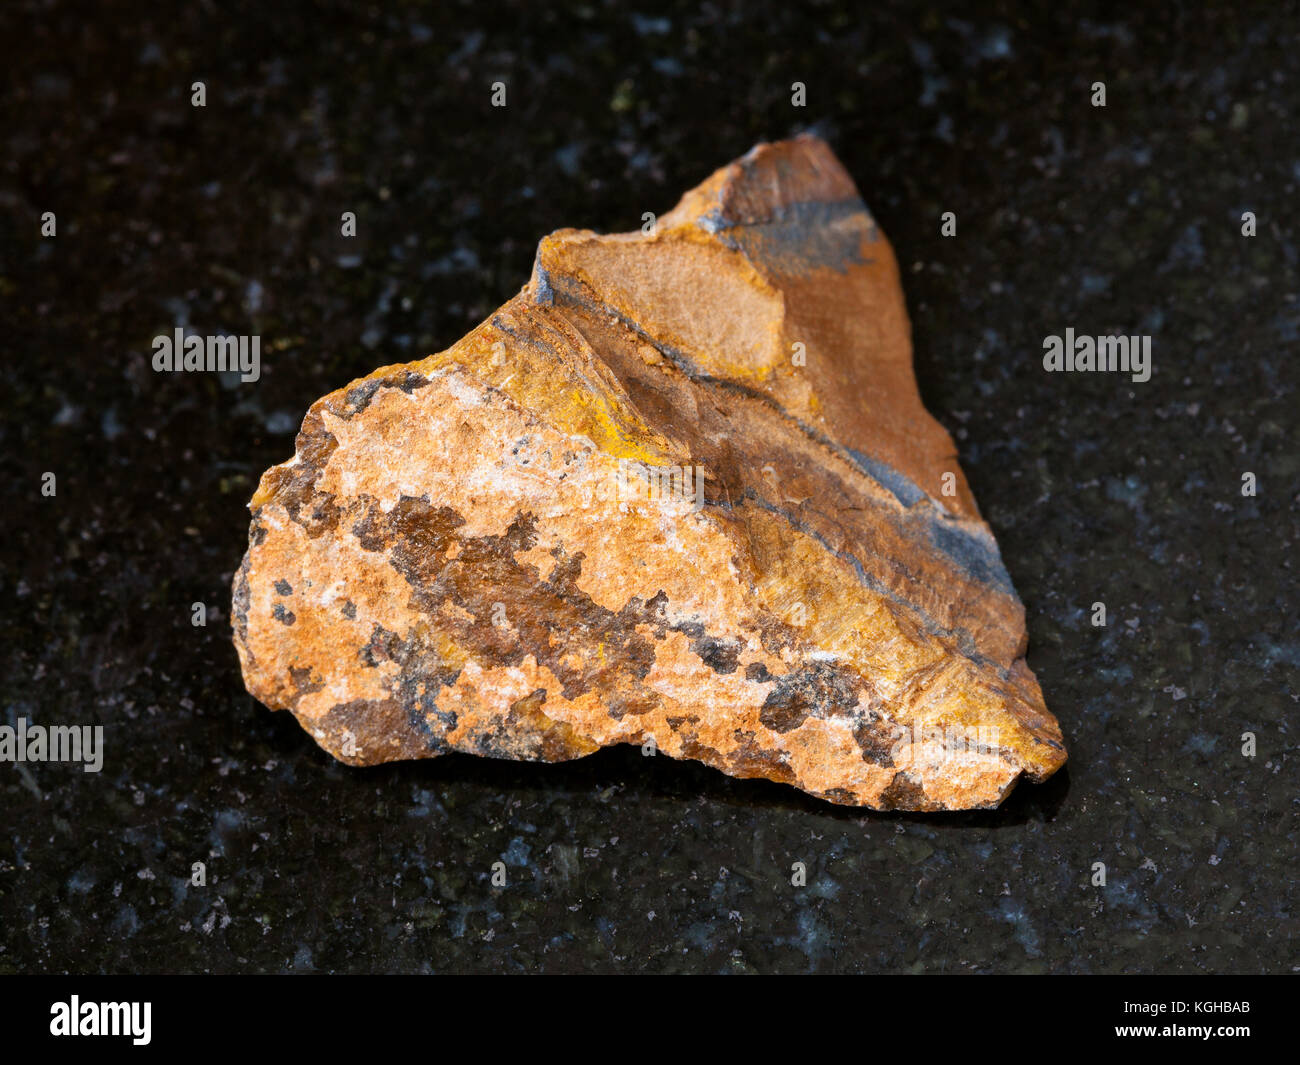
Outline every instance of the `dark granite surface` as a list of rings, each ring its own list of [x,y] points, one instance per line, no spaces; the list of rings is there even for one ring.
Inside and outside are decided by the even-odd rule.
[[[1046,3],[954,15],[931,5],[686,5],[662,14],[593,2],[563,17],[531,4],[491,16],[483,4],[193,5],[189,11],[55,2],[6,5],[0,17],[6,84],[0,133],[0,298],[4,328],[3,724],[103,724],[107,757],[99,775],[59,764],[0,765],[0,971],[1290,971],[1299,967],[1297,893],[1297,431],[1300,20],[1292,6],[1102,8]],[[538,237],[558,226],[627,230],[752,144],[808,128],[826,135],[856,180],[902,262],[924,399],[948,429],[1029,614],[1030,662],[1065,733],[1072,761],[1047,785],[1021,787],[1000,811],[940,816],[873,815],[626,748],[565,765],[522,765],[461,757],[361,770],[334,764],[286,714],[271,714],[244,694],[229,634],[229,581],[246,545],[248,498],[262,470],[286,458],[308,403],[359,375],[448,346],[525,283]],[[254,384],[150,370],[151,338],[177,327],[263,336],[263,377]],[[1042,340],[1065,330],[1153,336],[1153,378],[1044,373]],[[507,108],[489,107],[492,81],[508,83]],[[207,862],[207,887],[189,886],[192,862]],[[41,212],[57,213],[57,237],[40,237]],[[193,81],[207,82],[207,108],[189,105]],[[791,107],[791,82],[807,83],[807,108]],[[957,213],[958,236],[940,236],[941,212]],[[354,241],[338,234],[346,210],[360,221]],[[191,626],[192,602],[208,604],[208,626]],[[807,887],[790,885],[793,862],[807,863]],[[1091,626],[1093,602],[1106,602],[1109,625]],[[508,887],[490,885],[495,861],[506,862]],[[1088,102],[1096,80],[1107,84],[1106,108]],[[1242,212],[1257,214],[1258,236],[1242,236]],[[41,495],[43,472],[57,473],[57,496]]]

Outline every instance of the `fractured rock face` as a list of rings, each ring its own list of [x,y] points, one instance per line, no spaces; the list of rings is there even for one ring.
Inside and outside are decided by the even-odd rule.
[[[452,348],[419,362],[385,368],[318,401],[306,415],[292,460],[265,473],[251,503],[250,547],[234,582],[234,638],[249,691],[272,709],[290,709],[324,749],[355,766],[460,751],[493,757],[561,761],[616,743],[652,744],[671,757],[697,759],[732,775],[782,781],[836,803],[923,811],[996,806],[1022,775],[1042,781],[1066,761],[1061,733],[1027,664],[1024,612],[958,465],[950,436],[923,410],[912,371],[909,330],[894,256],[829,147],[812,137],[758,147],[687,194],[651,235],[563,230],[541,240],[532,277],[521,292]]]

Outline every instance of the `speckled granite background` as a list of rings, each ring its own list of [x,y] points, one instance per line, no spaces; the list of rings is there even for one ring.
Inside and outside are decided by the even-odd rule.
[[[1289,971],[1298,967],[1296,738],[1300,657],[1294,553],[1300,473],[1297,420],[1300,20],[1291,5],[1086,17],[1050,2],[957,17],[931,5],[767,4],[632,14],[611,1],[557,16],[530,5],[487,18],[482,4],[263,5],[162,16],[149,3],[7,5],[0,19],[7,88],[0,125],[0,294],[3,328],[3,723],[103,724],[108,758],[98,776],[67,765],[0,766],[0,971]],[[804,128],[826,135],[852,173],[903,263],[923,396],[958,441],[962,462],[1029,613],[1031,663],[1066,733],[1072,761],[1049,785],[1021,788],[1000,811],[931,817],[866,814],[627,748],[558,767],[449,758],[359,771],[333,763],[286,714],[270,714],[244,694],[228,632],[229,580],[246,544],[248,498],[262,469],[287,458],[308,403],[356,376],[448,346],[525,283],[538,237],[562,225],[626,231],[750,145]],[[150,371],[150,340],[177,327],[263,336],[263,378],[255,384]],[[1064,331],[1153,335],[1153,379],[1044,374],[1042,337]],[[357,239],[338,236],[342,211],[358,213]],[[487,106],[495,80],[508,82],[508,108]],[[44,210],[57,212],[58,237],[38,236]],[[958,237],[940,237],[939,214],[957,213]],[[192,81],[207,82],[207,108],[189,106]],[[191,602],[208,603],[208,627],[190,626]],[[807,108],[790,106],[791,82],[807,82]],[[1107,82],[1107,108],[1089,106],[1093,81]],[[40,496],[42,472],[58,473],[57,498]],[[189,887],[190,863],[203,860],[208,886]],[[790,886],[793,862],[808,864],[807,887]],[[489,884],[494,861],[510,870],[506,889]],[[1096,600],[1108,604],[1109,626],[1089,624]],[[1240,235],[1245,210],[1257,212],[1258,236]],[[1239,492],[1244,471],[1258,475],[1257,498]],[[1259,738],[1254,760],[1240,754],[1245,731]]]

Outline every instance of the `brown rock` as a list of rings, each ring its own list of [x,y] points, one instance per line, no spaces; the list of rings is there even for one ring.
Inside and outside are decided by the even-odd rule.
[[[1022,775],[1042,781],[1066,761],[1061,734],[1026,663],[1023,610],[958,465],[952,440],[919,401],[896,262],[842,167],[821,140],[804,138],[758,147],[687,194],[651,235],[563,230],[541,240],[532,277],[521,293],[449,350],[409,365],[387,367],[317,402],[306,415],[293,460],[267,471],[253,500],[249,550],[234,582],[234,637],[248,690],[272,709],[287,708],[334,757],[358,766],[458,751],[515,759],[566,760],[614,743],[653,744],[673,758],[695,758],[734,776],[780,780],[833,802],[912,811],[996,806]]]

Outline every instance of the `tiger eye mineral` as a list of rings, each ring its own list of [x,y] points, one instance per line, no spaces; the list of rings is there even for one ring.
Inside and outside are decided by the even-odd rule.
[[[1026,662],[1024,611],[962,473],[950,435],[923,409],[913,372],[909,328],[895,258],[840,163],[820,139],[805,137],[760,147],[715,173],[645,232],[606,236],[565,229],[542,239],[525,288],[452,348],[414,363],[386,367],[318,401],[307,413],[291,460],[266,472],[253,499],[249,548],[234,582],[233,633],[248,691],[272,709],[289,709],[324,749],[353,766],[461,752],[499,758],[564,761],[622,742],[705,763],[733,776],[769,778],[838,804],[905,810],[955,810],[998,805],[1022,776],[1041,782],[1066,761],[1061,733]]]

